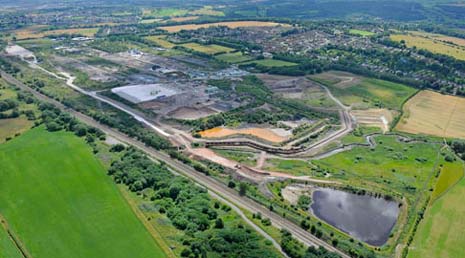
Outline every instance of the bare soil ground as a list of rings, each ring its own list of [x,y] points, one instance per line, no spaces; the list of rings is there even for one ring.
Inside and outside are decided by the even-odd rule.
[[[465,98],[440,94],[432,91],[422,91],[410,100],[404,105],[404,114],[396,128],[397,130],[412,133],[419,133],[451,138],[460,138],[465,139]]]
[[[397,112],[391,110],[385,109],[368,109],[366,110],[353,110],[350,112],[355,118],[358,124],[366,126],[375,127],[381,128],[385,133],[389,130],[389,126],[395,116]]]
[[[180,107],[175,110],[167,114],[169,116],[176,119],[189,120],[193,120],[209,116],[210,115],[217,113],[216,111],[208,107],[199,108],[191,107]]]

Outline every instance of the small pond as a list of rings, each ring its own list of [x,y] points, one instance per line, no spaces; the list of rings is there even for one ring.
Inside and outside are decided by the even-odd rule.
[[[347,233],[357,239],[374,246],[380,246],[387,242],[392,229],[396,223],[399,212],[399,206],[397,202],[371,196],[354,194],[343,191],[326,188],[319,188],[313,192],[312,199],[311,212],[316,216],[322,220]]]

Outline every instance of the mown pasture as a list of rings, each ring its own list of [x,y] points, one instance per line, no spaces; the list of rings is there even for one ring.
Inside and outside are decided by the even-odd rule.
[[[363,109],[376,107],[400,110],[403,103],[412,95],[417,91],[415,89],[402,84],[387,81],[364,77],[344,72],[331,71],[311,76],[312,79],[330,88],[331,92],[346,105],[351,106],[356,109]]]
[[[375,33],[369,31],[354,29],[350,29],[349,32],[349,34],[361,36],[366,37],[375,35]]]
[[[439,176],[433,191],[431,199],[434,201],[441,197],[446,191],[460,181],[464,175],[464,168],[462,163],[458,162],[452,163],[446,162],[440,170]]]
[[[419,225],[413,241],[409,249],[407,258],[435,257],[448,258],[465,257],[465,250],[463,247],[465,244],[465,207],[463,204],[463,196],[465,196],[465,179],[462,178],[459,182],[441,197],[433,203],[426,212],[423,219]]]
[[[166,41],[166,36],[161,35],[157,36],[149,36],[144,38],[155,43],[161,47],[168,49],[170,49],[176,46],[176,44],[172,43],[167,40]]]
[[[23,258],[22,254],[16,246],[14,242],[10,237],[7,232],[1,224],[0,225],[0,258]],[[0,217],[1,219],[1,214]]]
[[[64,132],[49,133],[41,127],[30,130],[19,137],[0,145],[0,188],[3,192],[0,196],[0,210],[12,229],[26,247],[33,257],[165,257],[165,255],[141,222],[136,217],[122,197],[116,186],[106,174],[102,165],[92,153],[91,149],[84,141],[70,133]]]
[[[274,59],[263,59],[259,60],[256,60],[244,63],[245,64],[255,64],[268,67],[286,67],[295,66],[298,64],[294,63],[285,61]]]
[[[251,56],[245,55],[240,52],[236,52],[232,53],[228,53],[222,54],[215,56],[216,59],[222,61],[235,64],[236,63],[240,63],[249,61],[253,59]]]
[[[432,91],[422,91],[417,94],[404,105],[404,114],[396,127],[397,130],[410,133],[419,134],[425,134],[449,138],[460,138],[465,139],[465,98],[440,94]]]
[[[186,44],[179,45],[181,46],[198,52],[206,53],[205,54],[213,55],[221,53],[227,53],[233,51],[234,51],[234,49],[214,44],[206,45],[204,45],[196,43],[186,43]]]

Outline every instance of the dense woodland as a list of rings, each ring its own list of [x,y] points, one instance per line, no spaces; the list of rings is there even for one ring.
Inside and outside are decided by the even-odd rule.
[[[194,186],[190,180],[172,174],[164,164],[157,164],[150,160],[144,155],[134,149],[126,149],[120,160],[113,163],[109,171],[117,183],[122,183],[128,186],[131,191],[138,192],[149,189],[154,190],[147,198],[153,201],[154,208],[159,212],[165,214],[176,228],[185,232],[183,243],[185,248],[182,252],[182,257],[204,257],[208,255],[227,257],[279,257],[268,247],[264,247],[257,233],[242,223],[226,223],[219,214],[230,212],[229,207],[211,199],[206,190],[198,186]]]

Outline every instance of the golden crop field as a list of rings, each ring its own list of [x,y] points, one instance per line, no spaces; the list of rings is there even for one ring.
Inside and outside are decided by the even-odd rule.
[[[172,43],[167,40],[166,41],[166,36],[161,35],[157,36],[149,36],[144,38],[155,43],[164,48],[169,49],[170,49],[176,46],[176,45]]]
[[[73,34],[80,34],[84,36],[91,37],[95,36],[98,30],[98,28],[82,28],[64,29],[44,31],[40,31],[46,26],[33,26],[35,27],[31,27],[15,31],[15,35],[18,40],[27,39],[33,39],[42,38],[50,35]]]
[[[403,40],[408,47],[415,47],[420,49],[424,49],[434,53],[446,55],[451,56],[457,59],[461,60],[465,60],[465,46],[463,46],[464,42],[458,38],[446,37],[438,37],[428,36],[425,34],[420,34],[416,33],[414,34],[399,34],[391,35],[391,39],[399,42]],[[450,41],[455,43],[451,44],[444,41]]]
[[[424,32],[412,31],[408,31],[413,35],[427,37],[446,42],[452,42],[452,43],[457,45],[464,46],[465,48],[465,39],[455,37],[439,34],[430,33]]]
[[[418,133],[450,138],[460,138],[465,139],[465,98],[458,97],[440,94],[432,91],[422,91],[407,102],[404,106],[404,114],[396,128],[397,130],[410,133]]]
[[[182,30],[196,30],[201,28],[205,28],[217,26],[226,26],[230,28],[247,27],[267,27],[280,26],[278,25],[285,26],[291,26],[287,24],[285,24],[272,22],[252,21],[237,21],[235,22],[219,22],[215,23],[195,24],[187,24],[183,25],[167,26],[159,27],[159,28],[171,33],[173,33],[178,32]]]

